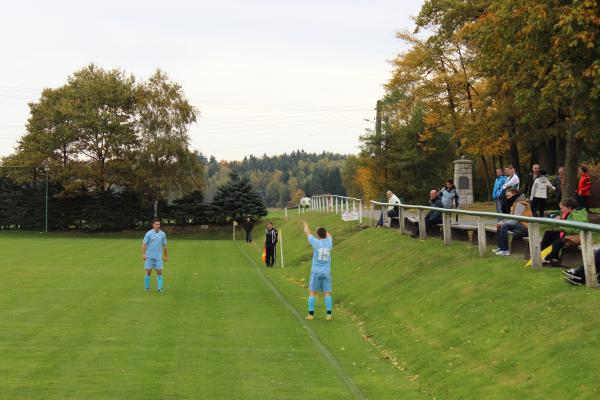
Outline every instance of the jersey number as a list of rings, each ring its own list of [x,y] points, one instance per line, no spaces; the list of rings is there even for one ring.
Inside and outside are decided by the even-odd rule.
[[[330,249],[326,248],[320,248],[319,250],[318,248],[318,253],[317,257],[318,261],[322,261],[325,262],[329,261],[330,257]]]

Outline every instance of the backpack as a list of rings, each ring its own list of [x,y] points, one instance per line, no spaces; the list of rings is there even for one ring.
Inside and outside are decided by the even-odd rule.
[[[562,277],[565,282],[577,286],[581,286],[586,284],[585,271],[584,266],[580,266],[575,268],[571,268],[562,272],[563,276]],[[594,251],[595,259],[595,263],[597,270],[600,266],[600,250]],[[597,276],[598,283],[600,283],[600,272]]]

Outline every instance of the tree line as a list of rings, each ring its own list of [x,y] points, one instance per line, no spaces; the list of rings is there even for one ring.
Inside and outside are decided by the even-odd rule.
[[[106,70],[91,64],[71,75],[62,87],[44,89],[38,101],[29,104],[30,112],[25,134],[20,138],[14,153],[2,159],[0,186],[0,228],[41,229],[45,217],[46,195],[48,191],[48,224],[51,229],[122,229],[136,227],[157,216],[177,223],[223,223],[231,218],[230,210],[217,198],[210,205],[204,202],[204,166],[201,155],[189,147],[188,127],[197,120],[199,111],[188,102],[180,85],[170,80],[164,72],[158,70],[145,81],[118,69]],[[241,184],[245,192],[240,195],[256,200],[248,179],[234,174],[224,184]],[[261,202],[248,207],[237,208],[248,216],[258,218],[266,213]]]
[[[208,158],[202,157],[206,172],[206,181],[205,192],[207,200],[212,200],[219,186],[227,180],[230,172],[246,175],[264,200],[266,205],[270,207],[282,207],[298,204],[301,197],[328,193],[344,195],[346,191],[342,179],[341,171],[347,156],[326,152],[320,154],[314,153],[308,153],[303,150],[299,150],[279,155],[258,157],[251,155],[240,161],[218,161],[213,157]]]
[[[385,87],[385,95],[376,103],[376,126],[361,138],[361,154],[349,159],[343,172],[344,182],[351,195],[378,198],[383,190],[390,187],[409,200],[422,199],[431,188],[439,187],[452,174],[449,161],[463,155],[476,161],[476,193],[480,199],[489,199],[495,168],[511,164],[521,173],[526,173],[530,165],[538,163],[551,174],[555,174],[559,166],[565,166],[566,184],[562,189],[567,196],[574,193],[577,180],[577,166],[583,162],[597,162],[600,151],[600,9],[599,1],[519,0],[482,0],[465,2],[460,0],[426,0],[416,18],[416,31],[400,32],[396,36],[409,47],[392,60],[392,74]]]

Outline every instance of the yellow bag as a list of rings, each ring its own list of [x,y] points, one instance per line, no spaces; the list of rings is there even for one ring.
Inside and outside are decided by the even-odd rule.
[[[263,263],[267,262],[266,261],[267,254],[266,253],[266,246],[265,248],[264,246],[263,251],[261,258]]]
[[[549,246],[541,251],[541,256],[542,260],[545,259],[546,256],[549,255],[552,250],[552,245]],[[532,260],[530,259],[525,265],[524,267],[531,267],[532,265]]]

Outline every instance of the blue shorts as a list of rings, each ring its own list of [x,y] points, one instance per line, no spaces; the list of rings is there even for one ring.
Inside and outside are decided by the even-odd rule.
[[[163,267],[163,259],[158,259],[148,258],[145,260],[144,267],[146,269],[162,269]]]
[[[309,289],[314,292],[332,292],[332,281],[330,273],[323,273],[311,272],[309,284]]]

